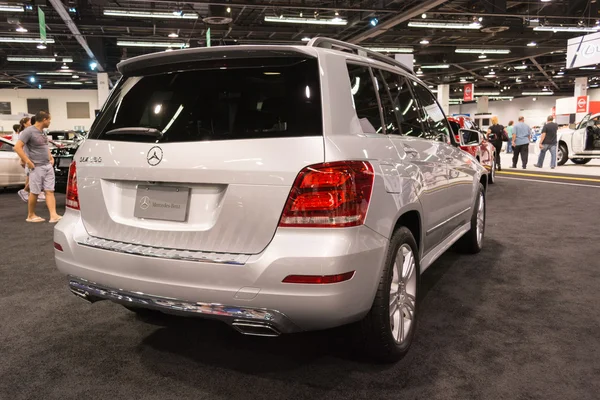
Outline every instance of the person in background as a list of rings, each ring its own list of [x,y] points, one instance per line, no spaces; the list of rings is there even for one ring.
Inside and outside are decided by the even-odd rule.
[[[513,131],[512,141],[513,153],[512,168],[516,168],[519,157],[519,155],[521,156],[522,166],[523,169],[526,169],[528,161],[529,145],[532,133],[531,129],[524,121],[524,116],[519,116],[518,123],[514,126]]]
[[[55,187],[54,160],[48,145],[48,138],[42,131],[50,126],[51,118],[50,113],[43,111],[39,111],[35,117],[35,124],[25,129],[21,134],[19,140],[14,149],[30,170],[29,176],[30,192],[28,203],[28,215],[26,221],[39,223],[45,220],[35,214],[36,203],[40,193],[45,192],[46,196],[46,202],[50,215],[50,223],[57,223],[61,218],[56,212],[56,202],[54,194]],[[27,152],[23,149],[27,146]]]
[[[23,161],[21,165],[25,170],[26,176],[26,180],[24,189],[19,190],[18,193],[19,197],[26,203],[28,202],[29,194],[29,170]],[[28,117],[23,117],[19,122],[20,126],[19,131],[19,135],[25,129],[31,126],[35,121],[33,117],[32,118]],[[38,202],[45,202],[45,194],[42,192],[38,198]],[[17,144],[18,139],[12,141]]]
[[[503,136],[507,134],[506,130],[504,126],[498,123],[498,119],[495,115],[491,120],[492,124],[488,129],[487,134],[487,138],[494,146],[496,150],[495,153],[495,159],[498,172],[501,171],[501,162],[500,155],[502,148],[502,140]]]
[[[508,125],[507,130],[508,137],[506,153],[510,155],[513,151],[512,150],[512,145],[513,127],[514,121],[510,120]]]
[[[13,126],[13,132],[11,138],[11,142],[12,140],[15,144],[18,140],[18,138],[20,130],[20,124],[16,124],[14,125]]]
[[[549,149],[551,156],[551,162],[550,166],[552,170],[556,167],[557,157],[557,138],[558,126],[553,120],[553,116],[548,116],[546,124],[542,127],[542,134],[539,140],[539,145],[541,152],[540,152],[537,164],[534,164],[535,167],[540,168],[543,166],[544,158],[545,158],[545,154]]]

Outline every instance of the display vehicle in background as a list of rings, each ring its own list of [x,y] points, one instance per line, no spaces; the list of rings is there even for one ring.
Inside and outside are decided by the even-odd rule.
[[[13,187],[21,187],[25,185],[26,177],[24,168],[21,165],[21,161],[14,149],[15,143],[4,138],[0,138],[0,188]]]
[[[447,118],[451,127],[455,134],[455,138],[460,144],[460,148],[470,154],[482,165],[489,171],[488,178],[490,184],[495,183],[496,164],[495,157],[495,147],[488,141],[483,133],[471,118],[466,116],[453,116]],[[458,132],[463,129],[462,138]]]
[[[79,146],[85,139],[85,132],[67,131],[62,131],[52,130],[47,133],[50,144],[50,149],[55,161],[54,165],[56,185],[55,187],[56,191],[64,193],[66,191],[69,169],[70,165],[74,159],[74,156]]]
[[[395,60],[357,46],[325,38],[315,38],[305,46],[232,46],[191,49],[145,55],[122,62],[118,65],[121,77],[71,164],[66,201],[67,209],[54,234],[56,265],[67,276],[71,292],[87,301],[112,300],[139,314],[151,311],[220,319],[245,334],[265,336],[346,326],[359,337],[371,357],[392,362],[406,354],[413,339],[420,310],[419,275],[453,244],[460,252],[475,253],[482,249],[485,228],[487,171],[469,155],[458,148],[441,107],[427,86]]]
[[[575,130],[567,129],[562,129],[558,131],[557,165],[563,165],[569,160],[576,164],[586,164],[593,159],[600,159],[600,113],[598,114],[587,114],[578,125]]]

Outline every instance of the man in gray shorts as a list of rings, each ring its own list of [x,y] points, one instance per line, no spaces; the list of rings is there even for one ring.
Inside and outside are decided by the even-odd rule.
[[[48,138],[42,131],[50,126],[51,118],[49,113],[45,111],[39,111],[35,116],[35,124],[23,130],[20,134],[18,142],[15,146],[15,150],[21,159],[26,165],[29,170],[29,185],[30,193],[28,201],[28,213],[27,222],[43,222],[45,220],[35,214],[35,209],[38,197],[42,191],[46,196],[46,202],[50,215],[50,223],[58,222],[61,218],[56,212],[56,202],[54,194],[55,186],[55,178],[53,165],[54,161],[48,145]],[[28,149],[25,153],[24,146]]]

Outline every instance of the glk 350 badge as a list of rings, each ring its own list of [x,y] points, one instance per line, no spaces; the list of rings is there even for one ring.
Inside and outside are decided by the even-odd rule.
[[[80,157],[79,162],[82,163],[102,163],[102,157]]]

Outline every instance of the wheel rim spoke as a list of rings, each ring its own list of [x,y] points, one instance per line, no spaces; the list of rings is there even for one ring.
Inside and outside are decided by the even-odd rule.
[[[407,244],[403,244],[398,250],[395,260],[392,280],[390,289],[389,306],[390,325],[393,337],[398,344],[404,342],[409,335],[413,326],[413,322],[415,318],[416,298],[416,286],[417,282],[416,271],[416,262],[414,253],[411,247]]]

